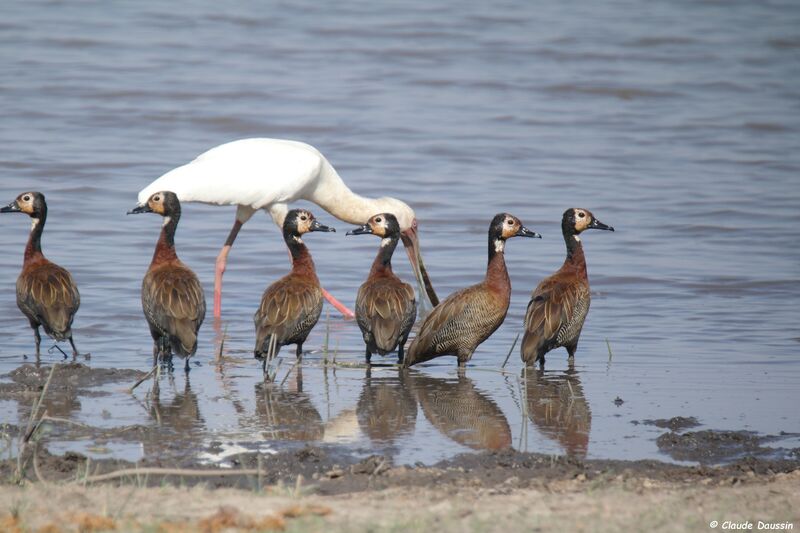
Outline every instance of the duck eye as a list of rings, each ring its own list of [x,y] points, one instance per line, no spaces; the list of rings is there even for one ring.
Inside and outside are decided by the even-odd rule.
[[[307,216],[305,215],[303,215],[299,218],[303,221],[306,221],[307,220]]]
[[[160,201],[160,197],[158,196],[156,196],[152,199],[157,202]]]
[[[514,222],[512,221],[514,220],[508,219],[507,222],[508,225],[513,225]]]
[[[23,201],[27,202],[30,201],[30,196],[27,195],[23,197]]]
[[[382,221],[383,220],[379,217],[380,218],[376,218],[375,221],[377,223],[381,223]]]
[[[583,212],[579,212],[578,214],[579,218],[583,218],[585,217],[585,213]]]

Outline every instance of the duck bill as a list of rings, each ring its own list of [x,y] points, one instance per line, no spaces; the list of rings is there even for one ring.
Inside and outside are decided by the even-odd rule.
[[[538,238],[542,238],[542,235],[523,226],[516,232],[515,236],[521,237]]]
[[[438,305],[439,301],[426,270],[420,250],[415,220],[411,228],[401,232],[401,237],[419,285],[420,289],[424,288],[426,294],[432,306]]]
[[[19,206],[16,201],[9,203],[8,205],[1,208],[0,209],[0,213],[22,212]]]
[[[132,214],[136,214],[147,213],[153,212],[151,207],[147,204],[143,204],[145,205],[139,205],[132,209],[127,212],[128,215]]]
[[[312,224],[310,230],[310,231],[315,232],[313,231],[328,232],[336,232],[335,228],[324,225],[315,220]]]
[[[373,232],[371,228],[367,223],[363,225],[347,232],[346,235],[355,235],[372,234]]]
[[[590,224],[589,229],[595,229],[611,231],[615,231],[613,227],[605,224],[596,219],[593,219],[592,223]]]

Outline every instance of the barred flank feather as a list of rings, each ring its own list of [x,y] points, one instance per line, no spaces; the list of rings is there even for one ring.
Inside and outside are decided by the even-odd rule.
[[[276,281],[265,290],[259,307],[254,316],[256,331],[256,342],[254,351],[257,357],[268,352],[271,334],[276,336],[276,355],[282,345],[303,343],[319,319],[323,305],[322,293],[317,280],[293,272]]]
[[[369,278],[359,289],[356,302],[356,318],[362,333],[365,343],[370,351],[385,355],[393,351],[407,338],[416,317],[416,304],[413,288],[393,275],[376,278]]]
[[[145,316],[152,332],[159,337],[166,339],[173,353],[185,358],[193,355],[197,348],[197,333],[204,319],[206,308],[204,293],[197,277],[193,271],[177,260],[152,265],[143,280],[142,287],[142,303]]]
[[[43,258],[25,267],[19,277],[16,284],[17,304],[20,309],[32,324],[42,325],[49,336],[58,341],[66,340],[72,336],[71,327],[75,315],[80,305],[80,296],[76,285],[71,275],[63,268]]]
[[[570,271],[559,271],[559,273],[543,280],[534,291],[528,306],[525,319],[525,331],[522,343],[522,357],[525,362],[533,363],[548,351],[560,347],[571,346],[578,341],[590,304],[589,283]]]

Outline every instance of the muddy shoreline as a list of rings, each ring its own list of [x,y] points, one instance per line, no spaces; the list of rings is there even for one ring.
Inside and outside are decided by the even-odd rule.
[[[92,460],[75,453],[52,455],[42,447],[37,447],[35,465],[31,453],[24,471],[24,482],[50,483],[55,482],[130,484],[155,487],[164,485],[189,486],[201,484],[206,487],[252,489],[271,485],[300,486],[316,494],[331,495],[406,487],[446,487],[456,490],[461,487],[501,488],[505,490],[545,487],[567,481],[601,484],[609,482],[636,483],[645,480],[683,484],[705,484],[725,486],[764,481],[800,470],[800,460],[771,460],[748,457],[729,464],[717,466],[685,466],[656,461],[583,460],[567,457],[510,451],[491,453],[468,453],[431,465],[394,465],[390,457],[375,455],[359,460],[350,456],[337,455],[317,446],[308,446],[296,451],[285,451],[269,455],[247,453],[236,456],[233,469],[188,463],[177,465],[171,461],[144,460],[137,463],[111,459]],[[3,484],[12,484],[18,461],[6,459],[0,463],[0,478]]]
[[[800,470],[800,450],[768,446],[790,435],[767,436],[741,431],[696,430],[699,422],[691,416],[636,422],[666,430],[656,440],[661,452],[675,460],[697,463],[694,467],[653,460],[637,461],[590,459],[567,455],[548,455],[511,450],[465,453],[431,464],[397,465],[389,454],[354,453],[340,446],[312,443],[295,445],[278,451],[240,449],[228,456],[224,464],[203,462],[199,457],[202,451],[222,456],[225,443],[200,442],[188,427],[175,422],[196,415],[193,405],[179,406],[173,419],[164,424],[105,427],[88,425],[69,420],[72,405],[81,398],[103,399],[110,384],[115,390],[126,388],[145,374],[135,370],[92,368],[79,363],[63,363],[50,375],[51,367],[24,364],[5,376],[0,386],[0,400],[17,400],[22,421],[31,419],[32,424],[5,424],[1,431],[9,451],[0,463],[0,483],[39,482],[107,482],[159,486],[165,483],[250,489],[270,485],[304,485],[319,494],[341,494],[403,487],[442,486],[452,487],[475,486],[510,490],[544,486],[556,482],[579,480],[591,483],[644,479],[678,483],[736,484]],[[110,443],[124,442],[149,446],[150,453],[137,462],[108,458],[89,458],[78,453],[50,453],[50,446],[66,440],[91,441],[99,450]],[[19,461],[14,452],[28,433],[29,437]],[[169,407],[161,409],[161,419],[170,415]],[[41,405],[35,413],[31,410],[41,396]],[[108,477],[110,473],[122,471],[124,475]]]

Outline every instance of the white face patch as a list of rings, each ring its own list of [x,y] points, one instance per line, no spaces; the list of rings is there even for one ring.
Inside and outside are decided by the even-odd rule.
[[[166,216],[163,220],[162,227],[164,227],[171,222],[171,218],[170,216]]]
[[[504,252],[505,241],[501,239],[497,239],[494,241],[495,247],[495,251],[496,253],[500,253]]]
[[[581,242],[581,240],[579,236],[577,235],[573,235],[573,236],[575,240],[575,241],[580,242]]]
[[[385,247],[391,244],[392,240],[393,239],[388,238],[384,238],[381,240],[380,247]]]
[[[303,244],[301,237],[297,236],[292,236],[293,240],[298,243]]]
[[[33,231],[36,227],[39,224],[40,220],[39,218],[32,218],[31,231]]]

